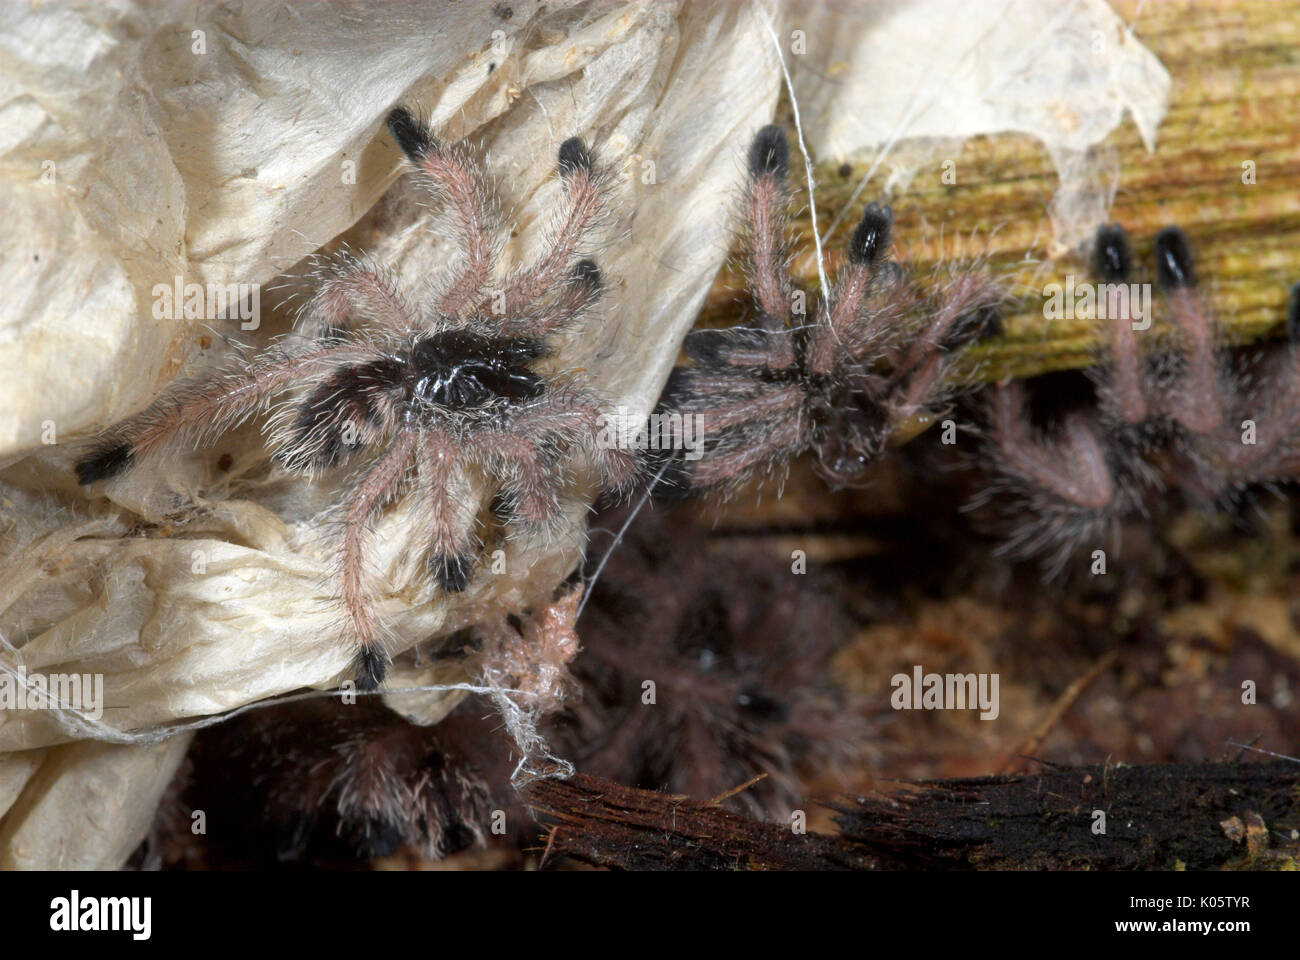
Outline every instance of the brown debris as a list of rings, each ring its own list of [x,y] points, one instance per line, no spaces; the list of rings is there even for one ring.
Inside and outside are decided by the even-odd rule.
[[[499,621],[475,627],[481,646],[476,658],[480,674],[485,681],[500,688],[516,691],[526,697],[522,704],[540,716],[552,713],[564,702],[573,682],[568,666],[579,650],[579,639],[575,630],[575,618],[583,592],[580,588],[570,590],[555,601],[522,617],[502,617]]]

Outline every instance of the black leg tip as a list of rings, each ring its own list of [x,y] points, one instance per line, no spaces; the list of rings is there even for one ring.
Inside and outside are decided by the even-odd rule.
[[[388,665],[388,660],[382,651],[372,646],[364,646],[358,653],[355,665],[356,686],[359,690],[367,692],[374,691],[383,683],[387,673]]]
[[[463,592],[468,586],[472,570],[472,563],[469,557],[465,555],[455,556],[435,556],[430,563],[431,570],[435,579],[445,591],[455,593]]]
[[[413,162],[417,161],[434,147],[434,141],[427,127],[423,124],[406,108],[398,107],[391,112],[387,122],[389,130],[395,141],[403,151]]]
[[[594,293],[598,292],[602,289],[603,283],[602,274],[594,260],[588,259],[583,259],[576,264],[572,272],[572,277],[574,282]]]
[[[783,180],[789,175],[789,149],[785,130],[777,125],[768,125],[761,129],[755,137],[749,152],[749,168],[752,176],[772,175]]]
[[[865,209],[862,217],[851,238],[848,253],[850,259],[853,263],[861,265],[870,265],[881,259],[889,247],[892,224],[892,208],[872,202]]]
[[[74,466],[79,485],[88,485],[117,474],[129,467],[135,457],[131,445],[124,443],[115,443],[98,449],[82,459]]]
[[[1094,248],[1094,266],[1097,274],[1104,282],[1113,283],[1126,281],[1131,274],[1131,253],[1126,234],[1121,225],[1115,223],[1101,225],[1097,230]]]
[[[575,136],[564,141],[561,145],[558,152],[558,168],[561,176],[568,176],[580,171],[591,175],[594,166],[592,155],[580,139]]]
[[[1169,290],[1193,286],[1195,282],[1194,263],[1188,239],[1181,229],[1173,225],[1160,230],[1155,241],[1155,248],[1157,275],[1157,282],[1162,289]]]

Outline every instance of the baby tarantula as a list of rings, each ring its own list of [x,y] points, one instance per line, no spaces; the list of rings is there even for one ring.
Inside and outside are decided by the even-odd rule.
[[[749,176],[744,204],[749,281],[758,314],[756,326],[698,330],[689,334],[684,347],[695,365],[674,369],[661,404],[666,410],[697,417],[705,438],[703,455],[697,461],[676,460],[678,494],[734,489],[759,473],[780,473],[793,456],[812,450],[818,471],[833,484],[854,483],[895,433],[923,426],[945,386],[954,351],[995,328],[998,295],[992,284],[976,273],[954,272],[943,288],[925,295],[907,280],[901,266],[886,260],[893,218],[889,208],[869,203],[850,239],[847,264],[840,270],[828,299],[819,299],[814,316],[805,322],[806,293],[796,287],[788,272],[787,229],[789,150],[784,130],[769,125],[757,133],[748,155]]]
[[[446,591],[464,590],[474,567],[476,506],[456,496],[459,480],[475,467],[500,487],[493,506],[503,523],[520,530],[545,528],[559,521],[569,465],[576,451],[585,452],[609,490],[625,491],[635,482],[638,464],[631,453],[601,443],[602,405],[577,375],[550,381],[533,368],[549,351],[548,340],[594,304],[603,286],[596,263],[576,255],[603,208],[602,186],[590,153],[576,137],[561,144],[557,170],[568,192],[569,206],[539,261],[511,276],[502,291],[488,290],[500,247],[477,171],[468,161],[435,140],[428,128],[403,108],[389,115],[388,128],[431,194],[448,205],[463,251],[436,295],[417,305],[407,300],[378,266],[362,258],[337,261],[298,319],[298,336],[263,353],[242,370],[171,395],[110,431],[76,466],[79,482],[86,485],[119,472],[177,439],[197,445],[270,406],[273,398],[293,390],[267,424],[268,439],[283,467],[309,476],[370,450],[375,458],[353,479],[343,507],[338,577],[347,630],[358,646],[358,684],[370,690],[382,682],[388,660],[365,581],[364,551],[371,520],[408,484],[414,466],[431,574]]]
[[[581,691],[547,720],[548,739],[584,773],[636,786],[705,798],[716,796],[760,773],[767,777],[726,803],[757,816],[780,818],[798,804],[805,775],[831,776],[843,761],[865,757],[870,728],[857,702],[841,693],[832,680],[831,657],[853,633],[853,625],[833,600],[835,579],[818,575],[816,587],[805,586],[807,578],[790,576],[788,565],[759,546],[741,544],[713,552],[702,530],[678,509],[643,513],[593,585],[593,595],[580,623],[583,651],[572,666]],[[658,697],[652,710],[644,705],[645,680],[653,679]],[[607,525],[627,511],[603,514]]]
[[[986,455],[996,479],[973,506],[996,500],[1011,525],[1011,536],[1000,552],[1019,557],[1043,556],[1050,579],[1080,550],[1094,550],[1113,537],[1124,515],[1149,513],[1145,495],[1169,485],[1181,489],[1189,501],[1205,506],[1230,503],[1247,486],[1295,480],[1300,470],[1300,373],[1294,349],[1262,349],[1235,355],[1223,347],[1211,310],[1197,289],[1193,258],[1186,235],[1176,227],[1163,228],[1155,239],[1155,275],[1172,329],[1172,345],[1160,349],[1142,341],[1151,329],[1149,318],[1139,316],[1129,286],[1132,258],[1125,232],[1117,223],[1098,228],[1094,251],[1096,271],[1103,284],[1098,295],[1102,356],[1091,372],[1097,403],[1070,411],[1052,430],[1032,425],[1023,386],[1012,384],[994,388]]]
[[[488,719],[462,708],[433,728],[417,726],[373,700],[344,706],[332,701],[317,699],[273,705],[203,732],[190,755],[194,770],[179,785],[194,803],[179,802],[180,816],[172,813],[158,826],[189,835],[189,811],[198,798],[223,821],[239,828],[215,832],[207,855],[218,860],[326,863],[389,855],[403,845],[435,860],[484,840],[493,802],[495,768],[502,765],[493,752],[505,753]]]

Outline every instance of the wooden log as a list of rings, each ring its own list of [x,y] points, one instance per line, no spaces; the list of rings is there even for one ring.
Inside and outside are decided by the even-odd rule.
[[[553,822],[546,842],[547,858],[568,856],[593,865],[618,869],[803,870],[946,869],[1035,869],[1076,870],[1229,869],[1294,870],[1300,868],[1300,762],[1282,758],[1265,762],[1144,765],[1111,764],[1051,769],[1039,774],[907,782],[903,791],[833,802],[840,834],[798,833],[789,824],[763,823],[687,797],[634,789],[586,775],[535,782],[525,789],[529,806]]]

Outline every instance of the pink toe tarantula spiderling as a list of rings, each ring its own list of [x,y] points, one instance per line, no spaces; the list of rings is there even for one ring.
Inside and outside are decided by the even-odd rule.
[[[550,338],[578,320],[598,299],[603,284],[597,265],[579,254],[604,207],[603,184],[590,152],[576,137],[565,141],[558,150],[558,171],[569,200],[540,259],[508,277],[502,290],[488,290],[502,244],[478,172],[468,160],[439,142],[408,110],[392,111],[387,126],[430,194],[448,207],[462,253],[428,299],[414,305],[370,260],[338,259],[298,318],[297,333],[212,383],[183,388],[113,429],[75,466],[80,484],[88,484],[113,475],[179,441],[198,446],[279,401],[265,428],[277,461],[288,470],[309,476],[367,453],[372,457],[354,476],[341,506],[342,528],[337,575],[347,632],[358,647],[357,684],[371,690],[383,681],[388,660],[366,579],[365,550],[371,524],[384,506],[413,484],[416,490],[429,573],[445,591],[462,591],[469,583],[477,546],[477,508],[457,496],[458,482],[472,469],[496,483],[493,510],[507,531],[549,529],[561,519],[576,454],[598,469],[605,489],[624,493],[636,483],[639,465],[631,452],[602,443],[603,405],[578,374],[550,378],[533,366],[550,354]]]
[[[807,295],[792,280],[788,267],[789,148],[784,130],[773,124],[758,131],[748,154],[749,175],[744,200],[747,275],[757,315],[756,325],[693,331],[684,346],[694,365],[675,369],[661,401],[664,410],[698,418],[706,442],[699,460],[674,459],[668,483],[677,495],[734,490],[756,475],[781,475],[791,458],[811,450],[820,474],[834,485],[854,483],[896,432],[913,427],[933,412],[947,388],[953,358],[959,349],[997,329],[1000,292],[976,271],[955,270],[931,291],[921,291],[888,256],[892,211],[873,202],[867,206],[848,243],[847,259],[827,297],[819,299],[812,317],[805,320]]]
[[[1001,385],[993,390],[985,456],[994,480],[970,506],[998,505],[1009,535],[999,552],[1018,559],[1041,558],[1051,580],[1073,559],[1115,541],[1123,518],[1151,513],[1150,496],[1172,486],[1200,507],[1231,506],[1249,487],[1295,481],[1300,475],[1300,375],[1291,316],[1287,324],[1292,346],[1229,351],[1207,301],[1198,289],[1191,244],[1179,227],[1162,228],[1154,242],[1155,277],[1171,332],[1168,346],[1156,344],[1149,318],[1137,318],[1129,298],[1119,298],[1097,326],[1102,346],[1098,364],[1090,370],[1097,402],[1075,408],[1045,428],[1034,423],[1025,389],[1017,384]],[[1095,273],[1103,283],[1123,292],[1131,279],[1132,257],[1124,229],[1115,223],[1098,228],[1094,249]]]

